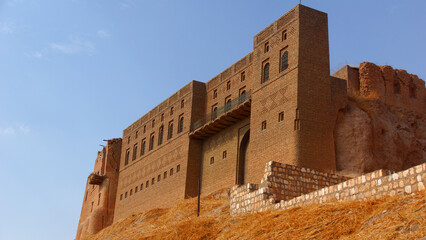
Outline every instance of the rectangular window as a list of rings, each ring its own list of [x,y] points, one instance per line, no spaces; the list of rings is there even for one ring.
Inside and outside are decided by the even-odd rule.
[[[146,181],[146,183],[145,187],[148,188],[149,186],[149,181]]]
[[[214,89],[213,92],[213,99],[216,99],[217,97],[217,89]]]
[[[120,200],[124,199],[123,198],[123,194],[120,195]]]
[[[159,174],[157,178],[157,182],[159,182],[161,179],[161,174]]]
[[[170,171],[170,176],[174,175],[173,174],[173,168],[171,168]]]
[[[181,101],[181,108],[184,108],[184,104],[185,102],[183,98]]]
[[[284,30],[282,33],[282,41],[286,40],[287,38],[287,30]]]
[[[132,196],[133,190],[132,188],[130,191],[129,197],[130,196]]]
[[[170,115],[173,115],[174,111],[174,108],[172,106],[170,109]]]
[[[227,157],[227,151],[225,151],[227,150],[223,151],[223,159],[226,159]]]
[[[136,131],[135,134],[135,139],[139,138],[138,137],[138,131]]]
[[[163,179],[166,179],[167,177],[167,171],[165,171],[163,175]]]
[[[140,191],[144,190],[143,189],[143,182],[140,186]]]
[[[151,185],[154,185],[155,181],[155,178],[152,178],[151,183]]]
[[[125,192],[125,198],[127,198],[127,192]]]
[[[280,112],[278,115],[278,122],[282,122],[284,119],[284,112]]]
[[[210,160],[210,165],[214,164],[214,157],[211,157]]]
[[[155,126],[155,119],[153,119],[152,122],[152,128],[156,127]]]
[[[241,82],[245,81],[245,73],[244,70],[241,74]]]
[[[143,128],[143,133],[146,133],[146,125],[144,125]]]
[[[135,189],[135,195],[138,191],[138,186],[136,186]]]
[[[180,172],[180,165],[177,165],[176,173]]]
[[[264,53],[270,52],[269,51],[269,42],[266,42],[264,46]]]
[[[162,113],[160,119],[162,122],[164,119],[164,113]]]
[[[231,88],[231,81],[228,81],[227,84],[227,90],[230,90]]]
[[[266,128],[266,120],[262,122],[261,126],[261,130],[265,130]]]
[[[128,165],[130,156],[130,149],[128,149],[126,150],[125,161],[125,165],[124,163],[125,166]]]
[[[130,136],[128,136],[128,144],[130,144]]]

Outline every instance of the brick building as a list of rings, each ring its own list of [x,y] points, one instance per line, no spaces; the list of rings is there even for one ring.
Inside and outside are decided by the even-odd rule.
[[[118,168],[110,177],[95,173],[100,169],[95,164],[95,171],[89,178],[77,235],[78,239],[93,205],[97,205],[96,195],[101,190],[95,190],[106,184],[104,179],[110,179],[109,194],[116,193],[113,215],[114,222],[141,210],[157,207],[168,207],[181,199],[197,196],[199,188],[202,196],[235,184],[256,183],[263,177],[265,163],[272,161],[326,171],[336,171],[335,150],[333,132],[336,117],[339,110],[347,104],[347,87],[357,81],[349,68],[340,70],[337,77],[330,76],[327,14],[302,5],[298,5],[253,37],[253,51],[207,82],[192,81],[125,129],[120,143],[121,153]],[[111,223],[109,214],[108,219],[94,218],[87,226],[98,226],[84,231],[94,233]],[[99,179],[99,183],[94,183],[94,178]],[[106,162],[113,161],[106,156]]]

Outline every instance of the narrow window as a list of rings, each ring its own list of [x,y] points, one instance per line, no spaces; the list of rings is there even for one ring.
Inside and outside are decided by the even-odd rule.
[[[132,188],[130,191],[129,197],[130,196],[132,196],[133,190]]]
[[[210,165],[214,164],[214,157],[211,157],[210,160]]]
[[[138,137],[138,131],[136,131],[135,134],[135,139],[139,138]]]
[[[180,172],[180,165],[177,165],[176,172],[176,173]]]
[[[154,185],[155,181],[155,178],[152,178],[151,183],[151,185]]]
[[[141,183],[140,187],[140,191],[144,190],[143,189],[143,183]]]
[[[241,82],[244,81],[245,81],[245,76],[246,78],[244,70],[241,74]]]
[[[172,176],[173,174],[173,168],[170,169],[170,174],[168,175]]]
[[[132,159],[133,161],[136,160],[137,156],[137,147],[138,149],[137,144],[135,144],[133,148],[133,158]]]
[[[217,97],[217,89],[214,89],[213,92],[213,99],[216,99]]]
[[[228,81],[227,84],[227,90],[230,90],[231,88],[231,81]]]
[[[185,102],[183,98],[181,101],[181,108],[184,108],[184,104]]]
[[[144,138],[142,141],[141,151],[141,155],[144,155],[145,153],[146,145],[146,141]]]
[[[155,126],[155,119],[153,119],[152,122],[152,128],[156,127]]]
[[[128,136],[128,144],[130,144],[130,136]]]
[[[169,121],[168,135],[168,139],[171,139],[173,136],[173,121],[171,121],[170,123]]]
[[[158,145],[161,145],[163,142],[164,128],[163,124],[159,129],[159,134]]]
[[[144,125],[143,128],[143,133],[146,133],[146,125]]]
[[[160,119],[162,122],[164,119],[164,113],[162,113]]]
[[[91,213],[93,211],[93,207],[94,203],[92,200],[91,205]]]
[[[225,151],[227,150],[223,151],[223,159],[226,159],[227,157],[227,151]]]
[[[239,103],[243,103],[246,99],[246,92],[247,91],[243,90],[240,92]]]
[[[161,174],[159,174],[157,178],[157,182],[159,182],[161,179]]]
[[[125,192],[125,198],[127,198],[127,192]]]
[[[217,116],[218,109],[217,106],[213,106],[212,109],[212,120],[214,120]]]
[[[261,126],[261,130],[265,130],[266,128],[266,120],[262,122]]]
[[[120,195],[120,200],[124,199],[123,198],[123,194]]]
[[[284,120],[284,112],[280,112],[278,115],[278,122],[280,122]]]
[[[136,186],[135,189],[135,195],[138,191],[138,186]]]
[[[286,40],[287,38],[287,30],[284,30],[282,33],[282,41]]]
[[[130,154],[130,150],[128,150],[130,149],[126,150],[125,161],[125,166],[128,165],[129,161]]]
[[[264,65],[263,72],[263,82],[267,82],[269,79],[269,71],[270,65],[271,64],[267,63]]]
[[[167,172],[166,170],[163,174],[163,179],[166,179],[167,177]]]
[[[232,99],[228,98],[225,103],[225,112],[230,110],[231,108],[231,100]]]
[[[145,187],[148,188],[149,186],[149,181],[146,181]]]
[[[149,149],[149,150],[153,150],[154,146],[154,142],[155,138],[154,133],[152,133],[150,138]]]
[[[269,42],[266,42],[264,46],[264,53],[270,52],[269,51]]]
[[[183,114],[181,117],[180,115],[178,126],[178,133],[181,133],[183,131],[184,119]]]
[[[173,115],[174,111],[174,108],[172,106],[170,109],[170,115]]]
[[[281,71],[283,71],[287,69],[289,65],[288,64],[288,51],[284,51],[284,52],[281,57]]]

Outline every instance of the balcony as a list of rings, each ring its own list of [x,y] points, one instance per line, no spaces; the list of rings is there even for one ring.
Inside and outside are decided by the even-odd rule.
[[[95,185],[101,185],[104,180],[107,177],[104,175],[100,175],[96,173],[91,173],[88,178],[89,178],[89,183]]]
[[[243,94],[239,97],[229,102],[220,108],[207,114],[201,119],[193,123],[191,127],[191,132],[189,135],[190,137],[200,139],[204,139],[219,132],[224,129],[250,116],[251,108],[251,95],[249,90],[247,93]]]

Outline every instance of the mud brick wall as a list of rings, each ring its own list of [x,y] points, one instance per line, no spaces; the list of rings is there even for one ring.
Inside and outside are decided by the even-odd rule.
[[[274,203],[280,202],[282,200],[289,200],[301,195],[348,180],[349,178],[336,175],[332,173],[322,172],[310,169],[271,161],[266,164],[264,177],[262,178],[260,186],[256,184],[249,184],[242,186],[235,186],[231,192],[231,214],[233,209],[237,210],[235,214],[242,212],[261,209]]]
[[[242,186],[235,186],[231,192],[231,206],[230,210],[232,215],[242,214],[243,213],[279,209],[283,209],[315,203],[319,203],[348,200],[361,200],[381,198],[387,196],[393,196],[416,193],[425,189],[426,179],[426,163],[419,165],[397,173],[393,173],[385,170],[379,170],[330,186],[287,200],[278,200],[273,193],[274,188],[262,187],[258,189],[258,185],[249,184]]]

